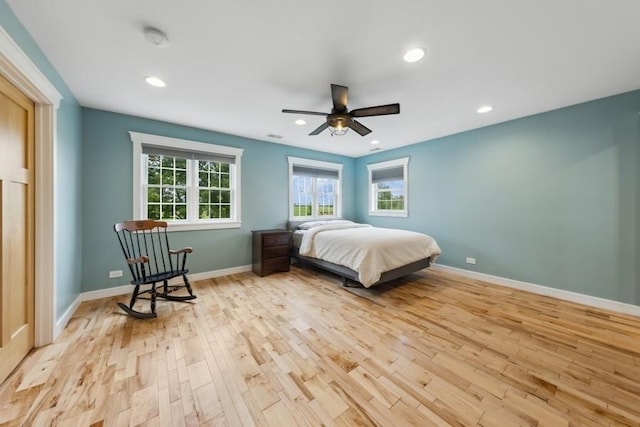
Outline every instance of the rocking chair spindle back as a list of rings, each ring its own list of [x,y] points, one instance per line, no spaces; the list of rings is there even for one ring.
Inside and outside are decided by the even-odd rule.
[[[156,317],[156,297],[174,301],[185,301],[197,298],[193,293],[186,275],[189,271],[186,267],[187,254],[192,253],[192,248],[188,247],[178,250],[171,250],[167,230],[167,223],[163,221],[145,220],[131,220],[113,225],[117,235],[119,243],[133,279],[131,283],[134,287],[129,307],[122,303],[118,303],[119,307],[132,316],[139,318],[145,318]],[[133,309],[138,298],[150,300],[150,312],[145,313]],[[181,276],[183,283],[168,285],[170,280]],[[188,295],[169,295],[181,289],[186,289]],[[150,285],[149,289],[140,291],[141,285]],[[161,290],[156,289],[156,283],[163,283]]]

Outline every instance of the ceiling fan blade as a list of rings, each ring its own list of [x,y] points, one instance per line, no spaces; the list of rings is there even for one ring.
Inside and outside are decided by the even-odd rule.
[[[325,122],[309,134],[310,136],[319,134],[328,127],[328,123],[326,122]]]
[[[348,87],[334,84],[331,84],[331,88],[333,104],[335,112],[342,112],[346,111],[347,107],[348,97]]]
[[[370,129],[363,125],[359,122],[355,120],[352,120],[350,125],[349,127],[359,134],[359,135],[364,136],[372,132]]]
[[[314,115],[328,116],[328,113],[316,112],[309,111],[297,110],[283,109],[282,112],[285,113],[299,114]]]
[[[400,106],[399,102],[394,104],[391,104],[357,109],[353,110],[349,113],[351,117],[362,117],[384,115],[395,114],[399,114],[400,110]]]

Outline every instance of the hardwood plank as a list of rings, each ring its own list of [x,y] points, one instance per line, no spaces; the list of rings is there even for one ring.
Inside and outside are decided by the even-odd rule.
[[[427,270],[382,287],[346,291],[334,276],[293,266],[290,272],[260,278],[248,272],[193,283],[198,299],[193,305],[162,301],[158,306],[159,318],[142,321],[121,315],[115,305],[120,297],[82,303],[55,344],[34,350],[0,387],[0,423],[4,425],[179,426],[235,425],[252,426],[289,425],[477,425],[494,426],[525,425],[640,425],[640,346],[640,319],[494,285],[446,273]]]

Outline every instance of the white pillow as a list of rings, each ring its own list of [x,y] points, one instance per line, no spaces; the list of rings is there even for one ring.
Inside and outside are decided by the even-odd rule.
[[[308,230],[315,227],[331,224],[346,224],[353,223],[353,221],[347,220],[322,220],[318,221],[312,221],[303,223],[299,225],[298,224],[298,229],[303,230]]]

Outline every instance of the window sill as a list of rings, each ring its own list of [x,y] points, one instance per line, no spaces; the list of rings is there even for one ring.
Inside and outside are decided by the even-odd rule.
[[[242,224],[241,221],[215,222],[216,223],[205,222],[179,223],[175,222],[167,221],[168,226],[167,229],[168,232],[193,231],[201,230],[222,229],[240,228]]]
[[[406,211],[390,211],[386,212],[380,211],[372,211],[368,212],[369,217],[370,216],[374,216],[393,217],[408,217],[408,212]]]

